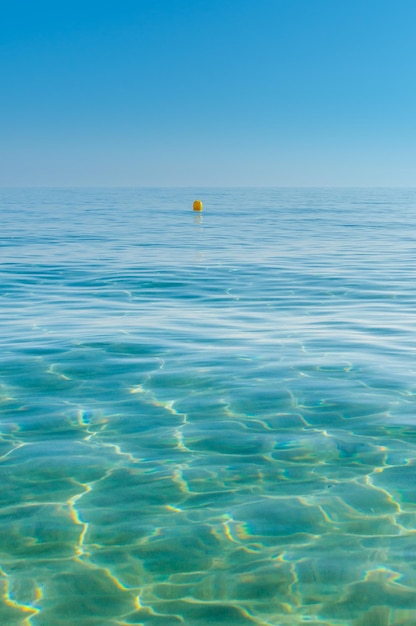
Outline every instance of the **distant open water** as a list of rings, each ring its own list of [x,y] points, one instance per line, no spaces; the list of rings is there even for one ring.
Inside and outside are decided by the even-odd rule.
[[[44,626],[204,626],[222,624],[229,626],[415,626],[416,613],[416,190],[166,189],[4,189],[0,191],[0,462],[0,545],[1,625]],[[202,215],[191,211],[196,196],[205,202]]]

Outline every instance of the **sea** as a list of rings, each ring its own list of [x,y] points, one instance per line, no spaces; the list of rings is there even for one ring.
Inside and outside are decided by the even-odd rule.
[[[156,188],[8,189],[0,190],[0,568],[1,626],[414,626],[416,622],[416,189]],[[204,203],[202,213],[191,210],[197,197]]]

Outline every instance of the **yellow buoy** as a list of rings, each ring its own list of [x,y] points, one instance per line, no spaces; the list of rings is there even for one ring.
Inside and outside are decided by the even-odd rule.
[[[203,205],[201,201],[202,200],[195,200],[193,203],[193,210],[196,211],[202,211]]]

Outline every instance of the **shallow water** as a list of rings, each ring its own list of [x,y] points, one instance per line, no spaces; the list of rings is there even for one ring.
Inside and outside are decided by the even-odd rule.
[[[0,190],[1,322],[0,382],[1,526],[0,540],[1,624],[34,626],[209,625],[415,626],[416,620],[416,359],[416,190],[164,189],[14,190]],[[192,212],[192,200],[200,195],[205,203],[202,215]]]

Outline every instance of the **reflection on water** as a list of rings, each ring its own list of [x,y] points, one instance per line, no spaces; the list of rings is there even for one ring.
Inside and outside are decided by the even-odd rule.
[[[2,339],[0,359],[1,555],[1,624],[36,626],[211,625],[413,626],[416,622],[416,485],[414,269],[415,190],[206,190],[203,216],[192,214],[193,190],[9,190],[1,193],[3,267],[0,286]]]

